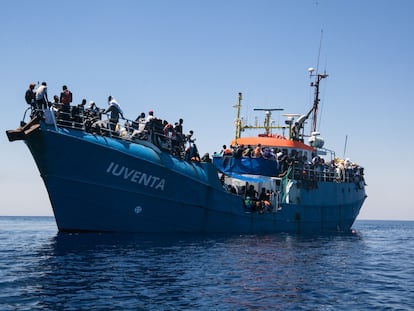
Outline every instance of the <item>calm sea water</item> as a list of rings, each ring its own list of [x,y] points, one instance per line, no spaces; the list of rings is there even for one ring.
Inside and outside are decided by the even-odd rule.
[[[414,222],[366,221],[357,221],[354,227],[358,233],[351,235],[319,236],[301,236],[286,234],[258,235],[194,236],[152,236],[109,234],[58,234],[53,217],[0,217],[0,310],[374,310],[414,310]]]

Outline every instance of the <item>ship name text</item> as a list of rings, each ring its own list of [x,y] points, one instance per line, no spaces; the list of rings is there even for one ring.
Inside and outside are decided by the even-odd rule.
[[[105,172],[114,176],[123,178],[125,180],[129,180],[130,182],[137,183],[144,186],[158,190],[164,191],[165,183],[165,179],[152,175],[133,169],[129,168],[113,162],[111,162]]]

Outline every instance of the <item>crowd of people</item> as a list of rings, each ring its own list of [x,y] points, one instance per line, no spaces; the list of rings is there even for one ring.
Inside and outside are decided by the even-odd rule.
[[[274,201],[275,192],[265,188],[266,187],[262,187],[260,193],[256,190],[254,185],[246,183],[247,184],[242,186],[238,189],[231,185],[227,186],[229,191],[234,194],[240,195],[244,198],[243,202],[245,207],[247,211],[252,212],[256,212],[260,213],[269,212],[273,210],[273,206],[271,202],[275,202]]]
[[[363,168],[348,159],[341,159],[335,158],[327,163],[323,158],[316,154],[305,151],[299,151],[295,149],[263,147],[259,144],[255,146],[248,145],[248,146],[241,145],[228,147],[224,144],[220,153],[215,153],[215,156],[223,159],[222,163],[231,163],[230,159],[257,158],[263,158],[268,160],[277,162],[280,172],[276,177],[282,178],[288,175],[288,178],[296,181],[296,185],[305,189],[310,190],[318,188],[318,182],[322,181],[329,182],[350,182],[355,184],[357,188],[362,188],[361,183],[365,183]],[[246,186],[234,186],[231,181],[227,185],[225,182],[225,173],[223,173],[221,180],[224,187],[227,191],[244,197],[246,210],[260,213],[272,210],[271,198],[277,194],[272,190],[263,188],[259,194],[258,185],[251,184]],[[280,179],[275,182],[280,185],[281,181]]]
[[[215,153],[214,156],[220,156],[224,158],[232,158],[236,159],[249,158],[262,158],[277,162],[280,169],[280,173],[277,177],[284,177],[290,168],[295,168],[293,172],[295,180],[316,180],[324,176],[325,179],[332,179],[329,181],[357,181],[363,178],[363,168],[354,163],[348,159],[341,159],[337,158],[325,163],[325,159],[314,153],[311,154],[306,151],[299,151],[295,149],[290,149],[290,153],[287,148],[272,148],[259,144],[255,146],[247,145],[248,146],[240,145],[227,147],[226,145],[222,145],[222,149],[219,153]],[[229,161],[225,162],[222,163],[230,163]]]
[[[173,124],[155,117],[153,110],[149,110],[147,116],[143,111],[134,121],[125,119],[122,108],[113,96],[108,96],[108,106],[105,110],[100,108],[91,100],[87,106],[87,100],[83,99],[79,105],[72,105],[73,95],[66,85],[62,86],[60,96],[54,94],[52,103],[48,100],[47,82],[43,82],[36,88],[36,83],[30,83],[25,95],[26,102],[31,108],[31,116],[40,115],[48,120],[51,111],[58,125],[82,129],[88,132],[101,135],[107,135],[134,140],[149,140],[161,148],[170,151],[173,155],[181,157],[189,161],[206,162],[212,162],[208,153],[201,158],[196,147],[193,130],[187,134],[183,134],[183,118]],[[302,151],[273,148],[259,145],[241,145],[228,147],[224,144],[219,154],[214,154],[219,156],[238,159],[243,158],[255,158],[259,157],[277,162],[281,173],[276,177],[284,177],[292,166],[296,169],[293,172],[295,180],[306,180],[305,186],[309,188],[318,186],[315,182],[322,175],[339,182],[351,179],[356,181],[363,180],[363,169],[348,160],[333,159],[330,163],[325,163],[324,159],[314,154],[308,159],[310,155]],[[122,119],[125,124],[120,124]],[[105,114],[107,118],[101,118]]]
[[[120,105],[113,96],[108,96],[108,107],[104,109],[99,108],[94,101],[90,101],[88,106],[86,99],[83,99],[79,105],[72,105],[73,95],[66,85],[62,85],[62,90],[59,96],[54,94],[52,103],[49,101],[47,91],[47,83],[43,82],[36,88],[36,83],[30,83],[28,89],[25,94],[26,103],[31,107],[31,118],[38,115],[45,119],[46,123],[53,123],[55,119],[57,125],[81,129],[94,134],[106,136],[112,136],[132,140],[149,140],[159,147],[170,152],[174,155],[183,158],[188,161],[211,161],[210,157],[205,155],[201,159],[195,144],[194,132],[191,129],[188,134],[183,134],[183,119],[180,118],[174,125],[165,120],[162,120],[154,116],[154,111],[149,109],[147,117],[143,111],[135,120],[129,120],[124,117],[124,113]],[[108,118],[103,118],[104,114]]]

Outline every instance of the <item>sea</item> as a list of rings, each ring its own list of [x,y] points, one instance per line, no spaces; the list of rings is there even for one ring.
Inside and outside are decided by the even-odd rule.
[[[53,217],[0,217],[0,310],[414,310],[414,221],[355,221],[353,233],[332,235],[305,235],[283,234],[248,235],[173,235],[99,234],[68,234],[58,233]]]

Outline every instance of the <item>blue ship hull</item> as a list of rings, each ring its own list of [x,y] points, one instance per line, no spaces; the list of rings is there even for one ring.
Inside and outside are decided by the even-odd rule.
[[[218,176],[216,167],[209,163],[200,163],[188,162],[173,156],[149,143],[134,143],[130,141],[96,135],[69,128],[59,128],[41,123],[40,128],[23,137],[34,158],[47,190],[59,230],[63,231],[78,232],[88,231],[145,232],[167,233],[178,232],[262,233],[279,232],[307,233],[348,231],[354,222],[366,197],[364,188],[352,183],[319,182],[317,189],[296,188],[295,198],[281,203],[277,212],[255,213],[246,211],[242,197],[231,193],[224,189]]]

